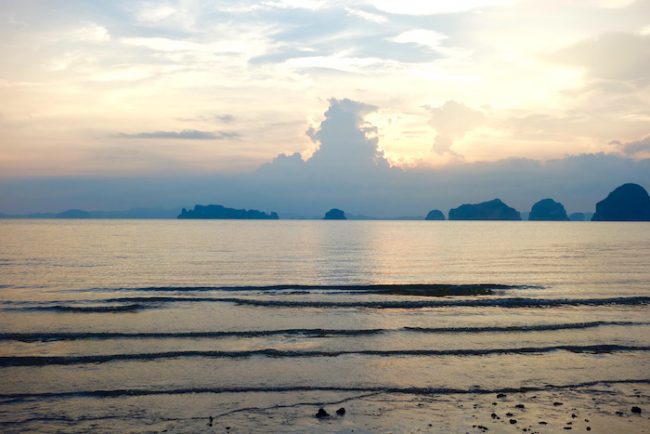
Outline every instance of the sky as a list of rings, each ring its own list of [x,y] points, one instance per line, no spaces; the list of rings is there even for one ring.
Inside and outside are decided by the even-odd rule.
[[[457,0],[453,1],[376,0],[354,1],[294,0],[243,1],[187,0],[149,1],[128,0],[3,0],[0,4],[0,198],[0,212],[58,211],[69,208],[122,209],[137,206],[173,207],[209,203],[274,210],[284,214],[316,215],[333,206],[346,207],[352,213],[386,216],[426,214],[427,210],[498,197],[524,211],[540,198],[551,196],[565,201],[568,209],[586,211],[621,182],[638,182],[650,189],[650,0]]]

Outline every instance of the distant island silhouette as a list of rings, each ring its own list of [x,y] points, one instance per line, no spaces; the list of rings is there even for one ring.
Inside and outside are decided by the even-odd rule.
[[[473,204],[464,204],[449,211],[448,220],[522,220],[522,218],[534,221],[650,221],[650,196],[643,186],[633,183],[626,183],[613,190],[607,197],[596,204],[596,212],[574,212],[568,215],[563,204],[550,198],[540,200],[534,204],[529,212],[520,212],[509,206],[499,199]],[[114,211],[89,211],[74,208],[59,212],[37,212],[26,214],[0,214],[0,219],[179,219],[244,219],[273,220],[281,218],[276,212],[265,213],[264,211],[228,208],[218,204],[211,205],[195,205],[193,209],[134,208]],[[430,210],[426,216],[382,217],[348,214],[341,209],[333,208],[326,212],[322,220],[445,220],[445,214],[437,209]],[[307,217],[297,214],[290,214],[284,219],[320,219],[317,217]]]
[[[539,201],[533,205],[529,216],[529,220],[534,221],[568,221],[569,218],[563,205],[560,203],[550,198],[546,198]]]
[[[618,187],[614,190],[604,199],[596,204],[596,212],[591,221],[650,221],[650,197],[645,189],[640,185],[631,183],[627,183]]]
[[[326,212],[325,216],[324,216],[323,220],[347,220],[347,218],[344,211],[341,210],[336,208],[333,208]]]
[[[86,219],[91,218],[91,214],[86,211],[78,209],[70,209],[63,212],[56,214],[54,218],[65,219]]]
[[[445,220],[445,216],[443,212],[437,209],[433,209],[435,210],[432,210],[426,215],[425,220],[431,221],[435,220],[437,221],[441,220]]]
[[[457,208],[454,208],[449,211],[449,220],[521,220],[521,216],[519,212],[505,204],[504,202],[499,199],[493,199],[493,200],[476,204],[464,204]]]
[[[276,212],[267,213],[253,209],[249,210],[228,208],[221,205],[195,205],[194,209],[190,210],[183,208],[180,214],[177,218],[180,219],[244,219],[267,220],[276,220],[280,218]]]

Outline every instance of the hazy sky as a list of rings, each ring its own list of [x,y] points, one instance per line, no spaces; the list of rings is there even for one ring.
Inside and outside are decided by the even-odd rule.
[[[153,182],[165,178],[178,185],[191,185],[191,179],[240,179],[243,172],[262,183],[284,177],[283,185],[312,179],[319,166],[326,173],[375,181],[383,172],[436,180],[448,173],[464,173],[478,183],[482,167],[512,167],[512,160],[549,168],[548,161],[610,161],[611,183],[628,175],[640,182],[649,181],[643,171],[650,156],[650,0],[459,0],[449,1],[377,0],[355,1],[284,0],[256,1],[2,0],[0,10],[0,211],[27,210],[30,199],[43,201],[43,190],[32,185],[62,185],[56,195],[70,198],[59,206],[114,208],[133,205],[138,199],[119,201],[118,189],[98,203],[87,179],[113,186],[125,179]],[[140,201],[175,207],[187,194],[147,196],[144,189]],[[416,211],[420,208],[398,205],[383,212]],[[592,197],[601,194],[608,179],[601,179]],[[220,200],[218,193],[196,200],[206,202]],[[460,196],[462,190],[449,192],[448,203]],[[584,184],[588,180],[576,172],[571,179]],[[293,200],[280,192],[277,201]],[[225,196],[242,193],[234,187]]]

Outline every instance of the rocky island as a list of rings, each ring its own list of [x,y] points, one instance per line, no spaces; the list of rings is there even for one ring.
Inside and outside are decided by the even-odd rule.
[[[521,220],[521,216],[519,212],[508,206],[502,201],[499,199],[493,199],[493,200],[476,204],[464,204],[457,208],[454,208],[449,211],[449,220]]]
[[[221,205],[195,205],[194,209],[190,210],[182,209],[181,214],[176,218],[181,219],[248,219],[271,220],[276,220],[280,218],[276,212],[267,213],[253,209],[249,210],[228,208]]]
[[[549,198],[543,199],[534,204],[529,215],[529,220],[534,221],[568,221],[569,218],[564,207],[561,203]]]
[[[618,187],[613,191],[604,199],[596,204],[596,212],[592,218],[592,221],[650,221],[650,197],[647,192],[642,186],[632,183],[628,183]]]
[[[323,220],[347,220],[347,218],[344,211],[339,209],[333,208],[326,212],[325,216],[324,216]]]
[[[432,221],[446,220],[445,219],[445,215],[440,210],[434,209],[429,212],[425,218],[425,220]]]

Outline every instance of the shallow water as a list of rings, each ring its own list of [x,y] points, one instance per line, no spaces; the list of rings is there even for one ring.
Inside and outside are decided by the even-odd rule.
[[[480,432],[479,424],[497,432],[539,431],[551,433],[566,427],[597,432],[649,432],[650,386],[650,223],[301,221],[91,221],[9,220],[0,222],[0,427],[3,432],[163,431],[231,431]],[[312,415],[324,403],[330,413],[343,404],[347,415],[318,421]],[[517,423],[511,424],[502,406],[516,413]],[[642,415],[631,414],[632,405],[643,407]],[[509,395],[492,406],[498,392]],[[527,405],[525,410],[516,409],[514,399]]]

